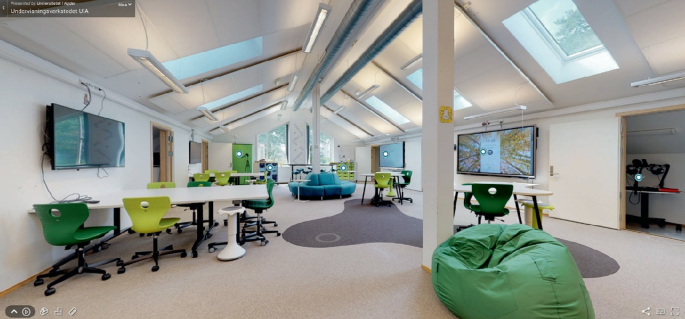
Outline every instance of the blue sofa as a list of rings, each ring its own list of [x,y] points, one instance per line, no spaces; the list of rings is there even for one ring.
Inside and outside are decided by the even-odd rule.
[[[356,190],[356,183],[345,181],[341,181],[336,174],[326,173],[319,174],[309,174],[309,181],[300,183],[300,197],[319,197],[323,200],[323,197],[334,196],[340,197],[350,195]],[[288,185],[290,190],[295,197],[298,193],[298,182],[290,182]]]

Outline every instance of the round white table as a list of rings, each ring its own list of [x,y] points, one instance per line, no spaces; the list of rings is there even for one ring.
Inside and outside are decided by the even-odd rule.
[[[292,181],[299,183],[297,184],[298,188],[298,195],[296,200],[294,201],[303,202],[308,202],[308,200],[302,201],[304,200],[300,200],[300,185],[302,182],[306,182],[310,180],[297,179]]]
[[[228,236],[227,245],[217,256],[218,259],[222,261],[229,261],[241,258],[246,254],[246,250],[237,243],[236,235],[238,234],[238,222],[237,220],[238,214],[242,213],[245,209],[240,206],[233,206],[220,209],[219,214],[228,214],[228,223],[227,227],[228,231]]]

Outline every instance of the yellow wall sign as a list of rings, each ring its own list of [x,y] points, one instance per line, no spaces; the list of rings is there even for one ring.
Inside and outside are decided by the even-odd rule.
[[[452,123],[452,108],[448,106],[440,106],[440,111],[439,116],[441,124],[442,123]]]

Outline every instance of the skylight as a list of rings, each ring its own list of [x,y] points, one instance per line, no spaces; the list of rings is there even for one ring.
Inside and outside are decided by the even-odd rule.
[[[194,54],[174,60],[162,63],[176,78],[180,80],[207,72],[225,67],[229,65],[250,59],[261,55],[263,45],[261,36],[255,38]]]
[[[558,84],[606,72],[619,68],[616,62],[576,6],[572,0],[539,0],[523,10],[503,21],[504,25],[555,81]]]
[[[365,100],[365,102],[384,115],[392,121],[399,125],[402,125],[410,122],[409,120],[394,109],[378,98],[375,95]]]
[[[466,108],[473,106],[472,104],[457,92],[455,90],[453,91],[454,97],[454,104],[453,109],[458,110]],[[407,77],[407,79],[420,89],[422,90],[422,82],[423,78],[422,69],[418,69]]]
[[[247,89],[213,101],[201,105],[204,106],[210,110],[212,110],[216,108],[239,100],[251,95],[258,93],[262,91],[262,84],[255,86]]]

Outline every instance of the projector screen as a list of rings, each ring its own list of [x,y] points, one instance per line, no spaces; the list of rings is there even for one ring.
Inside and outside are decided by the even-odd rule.
[[[457,174],[471,174],[516,177],[535,178],[535,126],[524,127],[458,135],[458,157]]]
[[[404,168],[405,164],[404,142],[399,142],[401,143],[397,143],[380,145],[380,167],[399,168]]]

